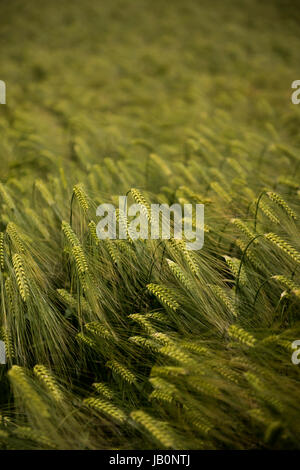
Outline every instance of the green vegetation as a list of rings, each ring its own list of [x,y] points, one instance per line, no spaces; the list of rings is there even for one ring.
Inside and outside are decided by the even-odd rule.
[[[293,2],[283,1],[136,0],[23,2],[16,0],[1,3],[1,78],[7,85],[7,105],[0,105],[0,191],[1,339],[6,343],[7,365],[0,365],[0,447],[6,449],[274,449],[299,448],[300,429],[299,380],[300,366],[292,364],[292,342],[300,338],[300,248],[299,229],[300,207],[300,106],[291,104],[291,82],[299,78],[299,14]],[[149,203],[205,203],[205,248],[196,252],[186,250],[184,242],[152,240],[99,241],[96,236],[96,207],[102,202],[116,203],[128,190],[131,203],[142,197]]]

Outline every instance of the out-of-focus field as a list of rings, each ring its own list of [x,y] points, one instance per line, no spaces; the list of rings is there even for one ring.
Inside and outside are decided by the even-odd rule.
[[[7,84],[7,105],[0,105],[0,241],[1,337],[6,346],[7,364],[0,366],[0,447],[7,449],[144,449],[272,449],[299,448],[299,365],[292,364],[292,342],[300,338],[300,244],[299,240],[300,164],[300,107],[291,103],[291,83],[299,78],[299,9],[293,1],[137,1],[20,1],[0,2],[1,79]],[[205,203],[205,247],[196,253],[187,250],[184,242],[153,240],[99,241],[96,235],[96,206],[103,202],[115,203],[128,192],[131,203]]]
[[[101,158],[107,156],[118,160],[131,157],[141,164],[148,152],[131,141],[144,138],[164,160],[182,161],[185,148],[190,139],[207,138],[208,129],[217,134],[214,138],[237,140],[243,132],[250,134],[253,129],[259,134],[252,142],[254,156],[263,139],[271,143],[278,140],[291,145],[297,144],[297,133],[299,122],[299,109],[290,102],[290,83],[297,78],[299,57],[298,9],[287,2],[262,2],[248,1],[238,2],[174,1],[172,7],[166,2],[146,2],[142,0],[130,2],[39,2],[3,2],[1,9],[1,79],[7,82],[8,106],[1,108],[2,126],[9,125],[9,131],[1,139],[3,148],[2,178],[14,177],[13,165],[23,163],[17,170],[18,179],[23,172],[32,178],[55,170],[61,157],[66,165],[69,159],[70,142],[83,138],[89,147],[89,155],[84,164],[98,163]],[[54,159],[43,157],[43,150],[53,153]],[[30,130],[37,139],[30,145]],[[141,177],[135,184],[145,184]]]

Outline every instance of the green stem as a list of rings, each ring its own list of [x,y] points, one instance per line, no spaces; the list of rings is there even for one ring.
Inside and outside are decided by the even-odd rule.
[[[242,255],[241,259],[237,276],[235,291],[235,301],[237,298],[239,283],[240,275],[244,259],[247,251],[251,244],[258,238],[264,236],[260,234],[251,239],[245,248]]]
[[[267,282],[269,282],[271,278],[266,279],[262,284],[261,284],[256,293],[253,304],[253,308],[255,306],[258,296],[261,290]]]
[[[151,266],[147,277],[147,285],[150,282],[152,274],[152,272],[155,262],[155,256],[156,252],[159,247],[163,242],[163,240],[161,240],[157,245],[154,250],[154,252],[153,254]]]
[[[73,202],[75,194],[74,191],[71,198],[70,207],[70,225],[72,228],[72,220],[73,210],[72,205],[73,207]]]
[[[255,214],[254,227],[254,231],[256,231],[257,219],[258,210],[259,206],[259,203],[263,195],[266,194],[266,191],[262,191],[257,200]]]

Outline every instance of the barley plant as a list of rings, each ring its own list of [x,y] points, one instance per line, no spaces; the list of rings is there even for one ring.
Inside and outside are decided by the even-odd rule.
[[[299,11],[289,2],[178,0],[171,2],[140,0],[45,2],[16,0],[1,3],[1,77],[7,85],[7,105],[0,105],[0,291],[0,339],[5,343],[6,363],[0,365],[0,449],[300,449],[299,365],[292,363],[292,343],[300,338],[300,108],[290,102],[291,81],[299,78]],[[96,209],[100,203],[118,204],[118,196],[127,194],[129,203],[143,203],[145,220],[151,221],[150,204],[205,204],[204,247],[198,251],[188,251],[185,239],[134,239],[125,218],[117,211],[117,219],[128,238],[101,241],[98,237]]]

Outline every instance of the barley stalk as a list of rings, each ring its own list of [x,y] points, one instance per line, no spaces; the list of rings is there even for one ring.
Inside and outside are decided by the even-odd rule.
[[[286,253],[289,257],[295,261],[295,262],[300,263],[300,253],[288,243],[277,235],[273,233],[267,233],[263,236],[281,250],[282,252]]]
[[[20,294],[24,302],[28,301],[29,293],[29,289],[24,269],[22,257],[18,254],[13,255],[13,265]]]

